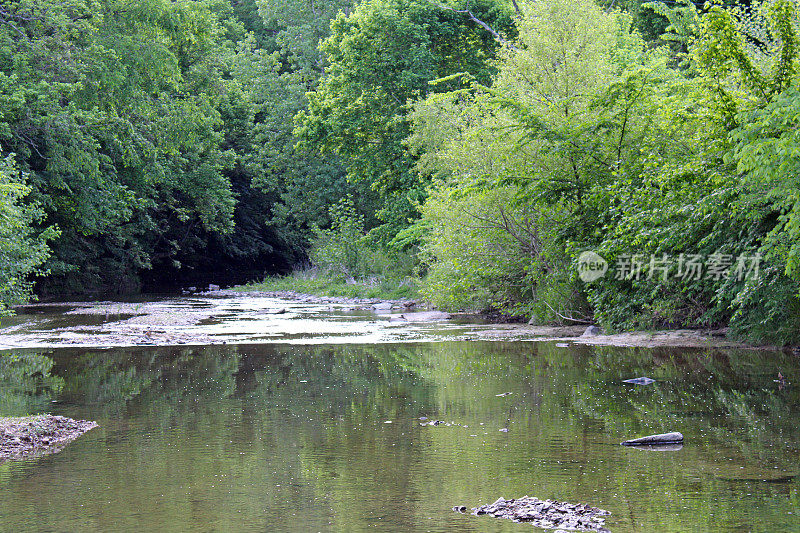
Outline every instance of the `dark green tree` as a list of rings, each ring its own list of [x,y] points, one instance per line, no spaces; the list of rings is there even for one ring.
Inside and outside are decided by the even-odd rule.
[[[417,215],[414,206],[424,198],[428,180],[414,172],[414,159],[404,143],[410,132],[408,116],[410,102],[423,97],[431,91],[448,89],[447,82],[434,88],[428,82],[457,73],[466,72],[488,84],[493,73],[491,62],[500,46],[495,32],[506,33],[512,30],[512,11],[503,4],[487,0],[471,3],[469,13],[457,7],[420,0],[382,0],[361,3],[349,14],[341,13],[331,24],[331,34],[320,47],[329,63],[318,89],[308,94],[308,108],[297,115],[297,134],[303,146],[338,155],[345,161],[350,182],[365,184],[377,192],[381,200],[378,216],[382,224],[376,233],[379,241],[386,244]],[[475,20],[481,21],[494,31],[490,31]]]

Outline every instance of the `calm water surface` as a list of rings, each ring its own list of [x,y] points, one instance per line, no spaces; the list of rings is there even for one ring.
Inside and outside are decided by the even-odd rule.
[[[567,347],[549,343],[444,342],[419,344],[308,346],[271,345],[87,350],[62,349],[6,352],[0,359],[0,415],[46,412],[95,420],[101,425],[54,456],[0,464],[0,531],[462,531],[507,532],[541,531],[529,525],[453,513],[453,505],[473,507],[503,497],[533,496],[593,504],[613,512],[606,525],[614,532],[683,532],[800,531],[800,387],[779,388],[773,381],[779,371],[800,383],[799,359],[791,354]],[[687,444],[678,451],[647,451],[618,446],[621,440],[662,431],[682,431]],[[658,379],[652,387],[622,385],[621,380],[642,375]],[[421,426],[420,416],[456,424],[451,426]]]

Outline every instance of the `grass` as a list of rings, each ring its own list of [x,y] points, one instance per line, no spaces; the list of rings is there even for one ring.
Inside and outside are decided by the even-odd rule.
[[[289,291],[318,296],[340,297],[390,300],[403,298],[412,299],[418,299],[419,281],[411,277],[402,280],[394,279],[375,278],[348,283],[340,279],[321,275],[315,271],[299,271],[289,275],[278,277],[270,277],[259,283],[254,283],[233,287],[234,291],[262,291],[266,292]]]

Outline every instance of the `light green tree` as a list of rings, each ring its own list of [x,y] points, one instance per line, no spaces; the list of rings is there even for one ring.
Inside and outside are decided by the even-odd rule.
[[[13,306],[29,302],[32,296],[32,276],[45,273],[41,268],[51,253],[46,243],[58,235],[57,229],[53,227],[40,231],[35,227],[42,217],[41,210],[24,204],[24,199],[30,190],[21,179],[12,155],[0,161],[0,317],[11,313]]]

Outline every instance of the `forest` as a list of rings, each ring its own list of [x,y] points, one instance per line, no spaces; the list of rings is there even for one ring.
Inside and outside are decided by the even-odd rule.
[[[731,335],[755,343],[800,343],[800,15],[795,0],[711,1],[475,0],[1,0],[0,15],[0,312],[36,298],[122,294],[210,282],[233,283],[300,271],[346,283],[391,283],[417,286],[421,297],[442,309],[498,312],[540,324],[600,324],[605,330],[728,327]]]

